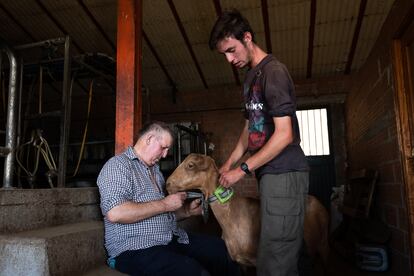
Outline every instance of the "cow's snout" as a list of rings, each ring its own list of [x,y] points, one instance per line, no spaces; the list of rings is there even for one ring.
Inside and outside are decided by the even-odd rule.
[[[174,193],[173,186],[174,186],[172,181],[168,179],[167,178],[166,185],[166,189],[169,194],[170,194]]]

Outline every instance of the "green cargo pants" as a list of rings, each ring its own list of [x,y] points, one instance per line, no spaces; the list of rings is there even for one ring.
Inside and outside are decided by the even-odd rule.
[[[303,229],[306,199],[308,193],[309,179],[308,172],[290,172],[276,175],[269,174],[263,175],[259,182],[259,188],[261,199],[261,229],[257,263],[257,275],[262,276],[289,276],[298,275],[298,266],[299,252],[301,248],[303,240]]]

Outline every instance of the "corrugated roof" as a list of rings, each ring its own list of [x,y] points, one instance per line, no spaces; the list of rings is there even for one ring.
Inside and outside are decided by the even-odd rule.
[[[286,64],[295,80],[300,80],[308,77],[315,78],[345,74],[346,67],[350,66],[350,72],[357,71],[365,61],[377,38],[383,23],[395,0],[272,0],[261,1],[255,0],[143,0],[143,29],[149,41],[143,41],[143,84],[152,91],[172,89],[173,84],[179,90],[202,90],[206,88],[235,84],[238,77],[242,80],[246,70],[237,71],[236,76],[224,57],[207,48],[210,30],[217,16],[217,2],[222,10],[237,8],[248,18],[256,34],[256,41],[264,50],[269,42],[272,52],[277,58]],[[62,36],[67,32],[71,37],[74,45],[72,53],[104,53],[116,59],[117,0],[76,0],[71,1],[45,0],[22,1],[2,0],[0,4],[0,36],[12,45],[18,45]],[[315,23],[312,27],[312,3],[316,4]],[[268,18],[264,18],[262,3],[267,3]],[[360,16],[361,3],[366,3],[363,10]],[[267,21],[269,33],[265,33]],[[314,36],[309,32],[314,27]],[[362,22],[357,30],[359,18]],[[188,37],[189,45],[185,44]]]

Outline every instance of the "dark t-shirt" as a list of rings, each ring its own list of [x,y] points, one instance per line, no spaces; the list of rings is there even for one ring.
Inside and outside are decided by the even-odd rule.
[[[308,171],[308,165],[303,152],[300,146],[300,135],[298,123],[296,115],[296,101],[294,84],[285,65],[280,62],[271,55],[267,55],[258,65],[247,72],[246,78],[244,84],[245,116],[249,121],[248,129],[249,133],[248,150],[253,154],[259,150],[269,139],[275,130],[273,118],[278,117],[290,116],[291,118],[293,133],[294,137],[293,142],[284,149],[273,159],[264,165],[256,169],[256,175],[259,179],[263,174],[276,174],[295,171]]]

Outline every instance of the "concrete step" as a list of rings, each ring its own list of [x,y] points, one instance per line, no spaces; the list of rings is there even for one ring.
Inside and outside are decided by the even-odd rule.
[[[101,220],[102,216],[99,205],[100,201],[98,187],[92,187],[90,188],[66,188],[44,189],[20,189],[0,190],[0,234],[7,234],[59,225],[96,220]]]
[[[34,230],[5,235],[0,235],[0,275],[11,276],[43,276],[54,275],[52,276],[80,275],[100,265],[105,264],[106,257],[104,247],[104,230],[102,221],[87,221],[89,222],[74,223]]]

